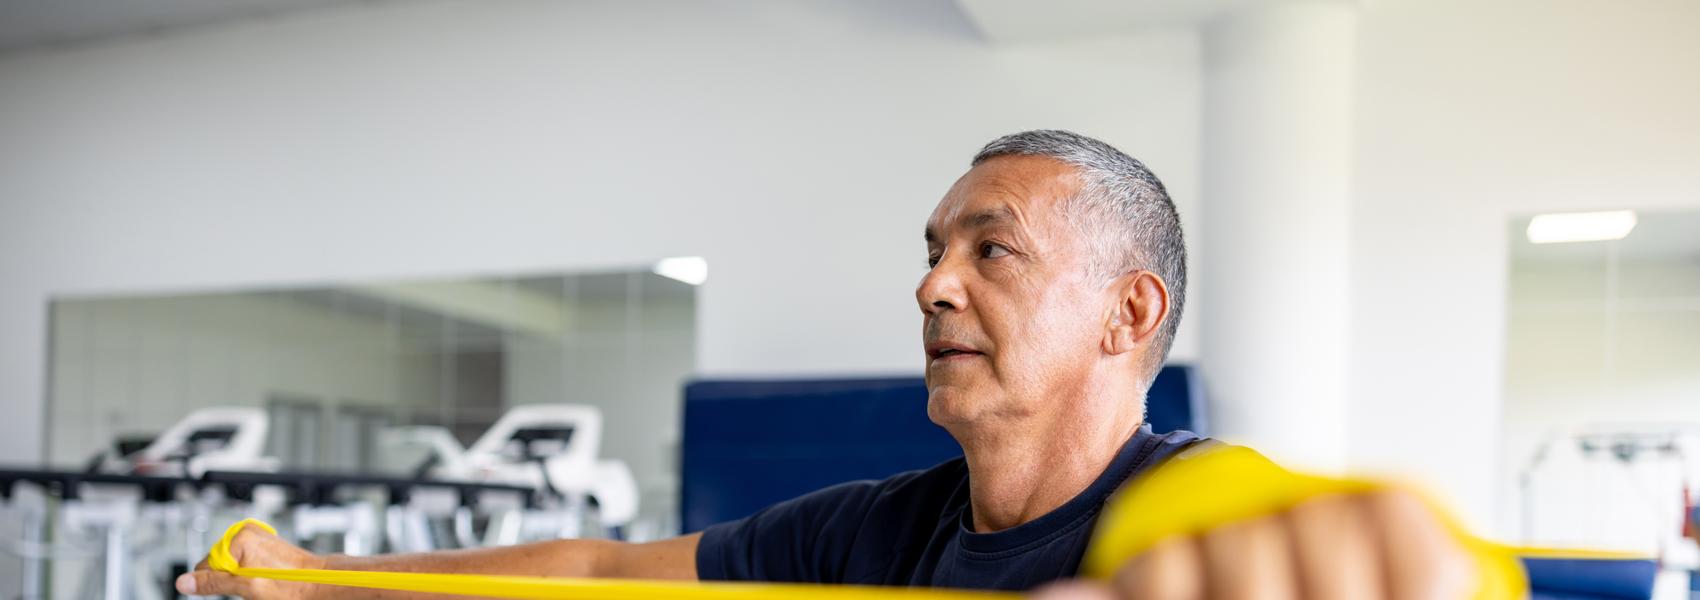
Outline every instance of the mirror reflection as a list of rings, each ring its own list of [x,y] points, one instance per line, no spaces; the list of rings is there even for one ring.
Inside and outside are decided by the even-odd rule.
[[[1662,556],[1673,564],[1693,564],[1700,556],[1692,539],[1691,515],[1700,475],[1700,339],[1700,235],[1700,212],[1617,212],[1564,215],[1564,221],[1532,216],[1512,220],[1505,372],[1504,457],[1503,510],[1525,543],[1553,546],[1616,548]]]
[[[153,473],[216,470],[347,471],[413,477],[434,475],[502,479],[489,473],[502,465],[564,458],[540,472],[558,487],[585,486],[593,502],[629,504],[633,525],[655,536],[675,528],[680,387],[694,366],[696,277],[671,269],[410,281],[380,281],[288,288],[181,294],[58,298],[52,304],[49,462],[98,470]]]

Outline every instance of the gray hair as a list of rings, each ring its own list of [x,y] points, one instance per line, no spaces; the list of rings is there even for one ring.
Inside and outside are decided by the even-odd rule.
[[[1186,250],[1178,213],[1163,184],[1143,163],[1096,139],[1064,130],[1034,130],[1003,136],[987,144],[974,157],[970,166],[977,166],[992,158],[1008,155],[1043,156],[1076,167],[1081,181],[1081,191],[1068,201],[1065,213],[1095,247],[1089,266],[1092,275],[1107,281],[1140,268],[1155,273],[1168,285],[1171,309],[1156,338],[1156,362],[1148,377],[1153,377],[1166,359],[1182,315],[1186,286]]]

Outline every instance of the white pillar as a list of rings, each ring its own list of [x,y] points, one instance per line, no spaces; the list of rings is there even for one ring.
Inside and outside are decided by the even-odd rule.
[[[1204,38],[1203,206],[1202,285],[1209,297],[1200,306],[1202,372],[1213,404],[1214,433],[1231,442],[1248,444],[1281,462],[1331,472],[1345,466],[1348,374],[1348,186],[1351,146],[1351,88],[1356,14],[1352,2],[1280,2],[1228,15],[1206,28]]]

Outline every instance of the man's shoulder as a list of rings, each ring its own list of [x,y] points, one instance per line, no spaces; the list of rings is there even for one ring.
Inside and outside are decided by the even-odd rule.
[[[870,505],[893,504],[912,507],[915,503],[930,499],[940,502],[947,502],[951,496],[962,492],[967,480],[967,467],[962,457],[956,457],[927,468],[900,472],[884,479],[854,481],[836,485],[821,491],[838,495],[862,496]]]
[[[848,481],[823,488],[798,499],[840,505],[860,505],[867,506],[885,504],[907,505],[928,497],[944,499],[961,491],[967,480],[967,471],[964,458],[956,457],[927,468],[901,472],[879,480],[871,479]]]
[[[1203,436],[1188,430],[1175,430],[1160,434],[1152,433],[1145,445],[1149,457],[1143,466],[1147,468],[1154,467],[1167,460],[1190,454],[1198,449],[1223,445],[1221,441]]]
[[[884,492],[898,494],[938,492],[942,490],[953,491],[967,483],[968,471],[963,457],[956,457],[942,462],[928,468],[903,472],[878,482]]]
[[[858,506],[865,523],[877,524],[880,529],[906,529],[913,526],[929,530],[933,528],[933,522],[943,519],[968,503],[967,488],[968,472],[964,459],[957,457],[927,468],[902,472],[880,480],[872,480],[843,484],[827,489],[840,491],[846,506]]]
[[[1188,445],[1203,443],[1222,443],[1214,439],[1207,437],[1193,431],[1182,429],[1177,429],[1162,433],[1151,433],[1151,435],[1165,443]]]

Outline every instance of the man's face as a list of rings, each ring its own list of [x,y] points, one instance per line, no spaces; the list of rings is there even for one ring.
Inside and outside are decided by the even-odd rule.
[[[1080,188],[1075,169],[1051,158],[1003,155],[980,164],[957,181],[930,216],[926,230],[930,269],[915,291],[922,312],[930,418],[941,425],[970,424],[991,419],[1028,417],[1069,402],[1080,386],[1099,358],[1110,306],[1108,292],[1088,275],[1089,245],[1063,212],[1063,202]]]

